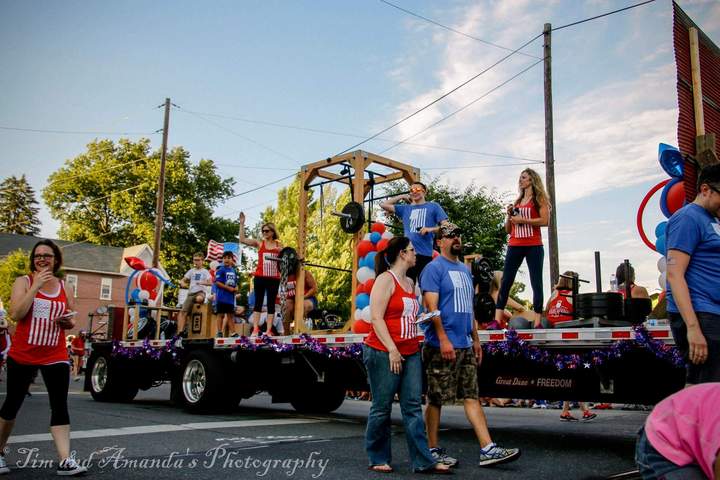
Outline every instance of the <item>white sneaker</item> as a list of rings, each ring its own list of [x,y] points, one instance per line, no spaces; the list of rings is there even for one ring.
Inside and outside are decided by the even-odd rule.
[[[0,475],[6,474],[10,472],[10,468],[7,465],[6,459],[4,454],[0,454]]]
[[[82,466],[75,460],[74,456],[70,456],[62,461],[59,465],[56,471],[57,475],[64,476],[69,476],[82,475],[88,471],[87,467]]]

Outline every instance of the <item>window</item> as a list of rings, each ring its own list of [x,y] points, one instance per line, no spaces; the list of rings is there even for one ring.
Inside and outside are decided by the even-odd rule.
[[[65,280],[66,292],[72,296],[73,298],[77,298],[77,291],[78,279],[77,275],[71,274],[67,274]]]
[[[101,278],[100,297],[101,300],[112,300],[112,278]]]

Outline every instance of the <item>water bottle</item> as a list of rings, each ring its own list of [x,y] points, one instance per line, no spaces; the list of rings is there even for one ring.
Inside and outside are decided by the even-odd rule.
[[[611,275],[610,284],[610,289],[613,293],[614,292],[618,291],[618,285],[615,273]]]

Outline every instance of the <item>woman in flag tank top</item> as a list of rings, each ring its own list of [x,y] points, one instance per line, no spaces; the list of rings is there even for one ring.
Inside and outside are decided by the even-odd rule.
[[[507,218],[505,224],[506,233],[510,234],[503,272],[503,278],[496,306],[496,320],[500,323],[517,272],[524,259],[527,263],[533,294],[534,328],[540,327],[543,308],[543,287],[542,272],[544,257],[544,250],[540,228],[548,225],[550,207],[548,197],[539,174],[535,171],[529,168],[522,171],[518,182],[519,190],[519,195],[515,202],[507,207]]]
[[[255,302],[252,315],[253,331],[251,336],[257,336],[259,332],[259,322],[265,297],[267,298],[267,324],[266,334],[271,336],[280,279],[278,255],[283,247],[279,240],[276,228],[273,223],[264,223],[261,227],[261,240],[254,239],[246,237],[244,229],[245,216],[242,211],[239,218],[240,224],[240,242],[244,244],[258,249],[258,260],[253,279],[253,285],[255,293]]]
[[[47,391],[51,410],[50,429],[60,460],[57,470],[57,475],[76,475],[86,472],[87,468],[78,464],[70,450],[70,424],[67,402],[70,367],[65,341],[65,330],[74,327],[72,298],[67,295],[63,281],[56,275],[62,264],[62,254],[57,245],[49,240],[41,240],[34,247],[30,255],[30,274],[16,279],[12,290],[10,316],[18,322],[8,354],[7,369],[7,393],[0,412],[0,473],[8,473],[9,469],[3,453],[14,425],[16,416],[26,396],[30,384],[38,368],[42,374]]]
[[[407,237],[393,237],[384,251],[378,253],[375,259],[376,278],[370,297],[372,328],[365,341],[363,355],[372,395],[372,403],[367,422],[365,445],[369,460],[369,470],[385,473],[391,472],[391,412],[394,396],[398,394],[412,468],[417,472],[450,473],[447,466],[436,463],[428,447],[421,404],[422,368],[416,320],[419,308],[413,282],[407,275],[408,269],[415,265],[416,259],[415,249]]]

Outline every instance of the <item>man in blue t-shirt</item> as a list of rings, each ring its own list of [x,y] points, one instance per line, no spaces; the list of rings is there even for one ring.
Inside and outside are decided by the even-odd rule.
[[[234,315],[235,309],[235,293],[237,292],[238,280],[238,275],[234,267],[234,253],[227,251],[222,254],[223,265],[216,271],[214,284],[216,293],[216,299],[217,327],[218,329],[216,337],[220,338],[224,336],[230,321]]]
[[[441,224],[447,221],[448,216],[438,203],[425,201],[427,189],[423,183],[418,181],[412,183],[410,187],[410,194],[395,196],[381,203],[381,208],[387,212],[396,214],[403,221],[404,231],[404,236],[408,237],[416,250],[416,265],[407,271],[407,275],[416,282],[426,265],[432,260],[434,236]],[[395,205],[401,200],[407,201],[409,205]]]
[[[698,193],[694,201],[680,209],[670,218],[667,228],[667,308],[674,338],[679,349],[689,361],[687,383],[720,382],[720,220],[720,163],[703,168],[698,177]]]
[[[457,460],[449,456],[438,446],[438,433],[442,404],[455,404],[456,399],[462,399],[466,415],[476,433],[481,448],[479,465],[484,466],[516,460],[520,454],[519,449],[505,449],[492,442],[483,410],[479,400],[477,367],[482,358],[482,351],[473,312],[474,289],[470,269],[458,259],[462,252],[461,231],[456,225],[446,222],[440,227],[438,242],[441,254],[424,269],[420,281],[424,299],[429,311],[434,313],[431,324],[426,328],[422,355],[428,383],[426,418],[428,444],[436,461],[452,466],[457,465]]]

